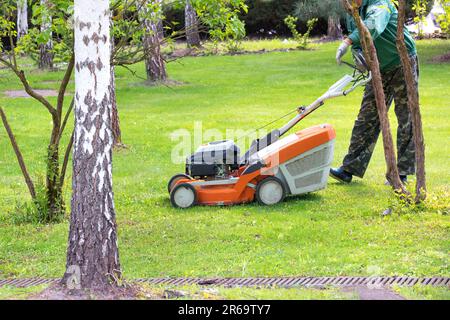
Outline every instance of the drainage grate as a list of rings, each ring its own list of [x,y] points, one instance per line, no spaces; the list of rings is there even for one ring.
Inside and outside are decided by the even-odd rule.
[[[418,284],[434,286],[445,286],[450,287],[450,278],[446,277],[430,277],[424,278],[406,277],[401,277],[289,277],[267,278],[213,278],[209,279],[199,278],[157,278],[132,280],[131,282],[140,283],[145,283],[153,285],[187,285],[214,286],[237,287],[280,287],[284,288],[301,287],[321,287],[328,286],[343,287],[362,286],[385,287],[394,285],[407,286],[412,286]],[[0,287],[7,286],[22,288],[30,287],[39,285],[56,283],[60,279],[27,278],[29,279],[12,279],[0,280]]]

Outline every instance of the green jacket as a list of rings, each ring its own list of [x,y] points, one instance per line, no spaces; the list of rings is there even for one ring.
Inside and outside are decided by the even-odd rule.
[[[398,13],[397,9],[391,0],[364,0],[359,10],[360,15],[371,34],[376,48],[381,70],[383,72],[389,71],[401,65],[401,63],[396,44],[397,30]],[[360,37],[354,20],[351,15],[347,15],[347,27],[350,34],[349,37],[352,41],[354,47],[359,48],[361,47]],[[405,27],[405,41],[410,55],[416,55],[416,50],[415,43],[408,30]]]

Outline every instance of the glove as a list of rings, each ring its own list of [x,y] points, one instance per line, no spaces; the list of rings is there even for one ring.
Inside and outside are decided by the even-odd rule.
[[[347,53],[350,46],[350,45],[349,41],[345,40],[341,43],[341,44],[337,50],[336,55],[336,60],[338,65],[342,64],[341,63],[341,61],[344,55]]]

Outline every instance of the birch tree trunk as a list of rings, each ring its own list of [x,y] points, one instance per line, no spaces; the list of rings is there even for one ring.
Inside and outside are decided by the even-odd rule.
[[[198,24],[198,18],[196,13],[195,10],[192,5],[191,0],[186,0],[185,11],[185,21],[186,39],[188,47],[200,47],[201,45],[200,37],[199,33]]]
[[[147,75],[147,80],[152,83],[157,82],[163,82],[167,80],[166,64],[161,52],[161,43],[158,34],[158,27],[159,19],[154,12],[150,12],[148,6],[144,6],[143,11],[145,33],[143,39],[144,48],[146,57],[145,58],[146,71]],[[161,0],[150,0],[146,2],[157,6],[161,6]]]
[[[328,38],[333,39],[338,39],[342,38],[343,35],[339,17],[331,16],[329,16],[328,19],[328,27],[327,34]]]
[[[369,31],[363,22],[359,14],[359,10],[355,0],[342,0],[343,4],[351,13],[357,25],[361,39],[361,42],[365,57],[372,73],[372,79],[380,123],[382,133],[385,158],[387,169],[386,177],[396,192],[398,192],[404,195],[408,195],[408,192],[400,180],[397,164],[395,152],[387,110],[385,95],[382,82],[382,78],[378,59],[376,49]]]
[[[113,139],[111,129],[111,102],[110,89],[111,79],[110,56],[110,21],[109,0],[74,0],[75,56],[75,124],[73,162],[73,188],[66,271],[62,282],[68,287],[84,289],[105,290],[121,275],[117,239],[117,230],[112,185],[112,151]]]
[[[21,39],[20,38],[28,33],[28,19],[27,4],[27,0],[17,0],[17,40]]]
[[[412,118],[413,128],[413,133],[416,151],[415,155],[416,159],[416,174],[417,178],[416,183],[416,196],[415,200],[417,203],[426,199],[426,184],[425,161],[425,147],[419,99],[419,95],[415,83],[414,74],[405,42],[404,34],[404,30],[406,5],[405,0],[399,0],[398,20],[397,41],[397,46],[401,59],[405,77],[405,81],[407,86],[408,102]]]
[[[42,8],[44,8],[42,12],[41,31],[43,33],[50,32],[50,38],[48,42],[40,45],[39,68],[42,69],[53,69],[53,52],[52,54],[53,47],[53,43],[51,38],[52,32],[51,33],[52,18],[49,12],[49,0],[41,0],[40,3]]]

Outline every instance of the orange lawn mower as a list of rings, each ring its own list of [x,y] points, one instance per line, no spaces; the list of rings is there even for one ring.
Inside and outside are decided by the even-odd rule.
[[[273,131],[264,138],[255,140],[241,159],[239,147],[231,140],[214,142],[203,145],[191,156],[186,159],[186,174],[178,174],[171,178],[168,184],[171,204],[175,207],[184,209],[197,205],[232,205],[252,202],[256,199],[261,205],[274,205],[283,201],[287,195],[299,195],[321,190],[326,188],[330,169],[334,154],[335,132],[331,125],[325,124],[312,127],[287,136],[282,138],[285,134],[307,116],[325,104],[325,100],[345,96],[360,86],[367,84],[371,79],[371,74],[367,70],[362,53],[354,53],[354,60],[356,65],[345,63],[354,69],[353,76],[347,75],[337,82],[324,94],[310,105],[301,107],[277,120],[281,120],[294,112],[298,114],[283,127]]]

